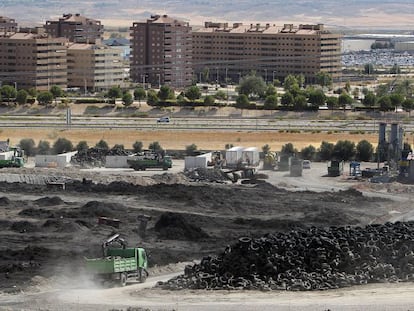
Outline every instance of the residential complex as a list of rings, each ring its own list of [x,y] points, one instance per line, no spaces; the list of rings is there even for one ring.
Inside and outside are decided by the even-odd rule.
[[[56,85],[62,88],[67,88],[67,39],[63,38],[52,38],[39,29],[32,29],[31,32],[12,32],[0,35],[0,81],[3,83],[9,83],[20,89],[24,89],[35,88],[39,90],[48,90],[51,85]]]
[[[130,74],[131,78],[134,82],[149,83],[156,86],[164,84],[179,88],[191,85],[193,80],[192,57],[192,37],[191,28],[187,22],[181,21],[170,17],[166,15],[155,15],[145,22],[134,22],[131,28],[131,43]]]
[[[71,42],[82,43],[88,43],[93,44],[98,40],[102,39],[103,31],[103,26],[100,21],[92,19],[82,16],[79,14],[64,14],[62,18],[57,21],[47,21],[44,27],[47,33],[54,37],[63,37],[68,38]]]
[[[339,80],[341,73],[341,36],[326,30],[322,24],[310,25],[298,25],[286,24],[282,26],[271,25],[232,23],[234,24],[206,22],[203,27],[193,29],[187,22],[164,15],[154,15],[144,22],[134,22],[131,28],[129,67],[131,81],[147,86],[158,87],[162,85],[169,85],[175,88],[183,88],[191,85],[194,81],[223,83],[238,82],[242,76],[255,72],[268,82],[278,79],[282,81],[289,74],[297,75],[303,74],[307,83],[315,82],[316,76],[319,72],[325,72],[331,75],[334,80]],[[21,88],[35,87],[39,90],[46,90],[52,85],[58,85],[62,87],[74,87],[92,91],[106,90],[115,85],[123,85],[126,71],[122,64],[122,55],[129,53],[129,47],[124,48],[123,53],[102,43],[103,27],[100,21],[84,17],[79,14],[66,14],[57,21],[47,21],[43,28],[19,28],[15,20],[7,17],[0,17],[0,82],[16,84]],[[112,44],[121,46],[120,42],[112,40]]]
[[[323,24],[311,25],[303,25],[295,26],[289,23],[283,26],[254,24],[246,25],[235,23],[230,26],[226,23],[218,23],[206,22],[204,27],[193,31],[193,69],[199,80],[206,79],[219,82],[229,80],[237,82],[242,76],[254,71],[268,82],[277,78],[282,80],[289,74],[303,74],[307,82],[314,82],[316,74],[321,71],[330,74],[334,80],[341,75],[341,36],[325,30]]]
[[[0,34],[3,33],[3,34],[9,32],[16,32],[18,24],[16,23],[14,19],[8,18],[9,17],[0,16]]]
[[[67,54],[68,68],[68,87],[82,89],[86,92],[87,90],[92,91],[98,91],[107,90],[113,86],[123,86],[124,75],[121,52],[120,50],[112,48],[103,44],[98,41],[96,44],[88,44],[74,43],[69,45]]]

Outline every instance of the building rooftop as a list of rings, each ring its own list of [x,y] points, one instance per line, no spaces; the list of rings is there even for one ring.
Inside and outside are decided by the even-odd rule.
[[[320,33],[329,33],[329,31],[324,30],[323,24],[307,25],[303,25],[295,26],[292,24],[286,24],[282,26],[277,26],[277,25],[268,23],[264,24],[259,23],[255,24],[244,25],[243,23],[233,23],[233,25],[230,25],[227,23],[205,22],[204,27],[198,28],[194,30],[195,32],[208,33],[217,33],[221,32],[226,33],[252,33],[271,34],[284,33],[306,35],[312,35]]]
[[[78,13],[74,14],[63,14],[63,17],[59,18],[59,22],[72,22],[84,24],[100,24],[100,21],[89,18],[86,17],[81,15]],[[48,25],[50,23],[57,23],[57,21],[47,21]]]

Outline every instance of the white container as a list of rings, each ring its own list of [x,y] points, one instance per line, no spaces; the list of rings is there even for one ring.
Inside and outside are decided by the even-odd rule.
[[[198,168],[207,168],[207,164],[209,157],[204,155],[199,155],[201,156],[186,156],[184,160],[185,160],[184,167],[185,170],[192,170]]]
[[[255,147],[248,147],[250,148],[245,148],[242,152],[242,163],[247,165],[248,166],[259,166],[260,159],[259,150]]]
[[[226,166],[227,167],[231,168],[232,167],[237,167],[242,161],[242,156],[243,150],[246,148],[239,146],[235,146],[237,147],[233,147],[227,150],[225,154]]]

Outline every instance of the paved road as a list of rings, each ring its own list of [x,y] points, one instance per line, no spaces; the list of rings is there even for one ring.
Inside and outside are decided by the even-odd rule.
[[[94,128],[131,128],[141,130],[155,130],[159,129],[168,130],[235,130],[242,131],[259,130],[266,131],[289,130],[328,131],[363,131],[366,133],[376,133],[378,130],[379,121],[373,120],[326,120],[292,119],[258,118],[235,118],[225,117],[215,118],[193,117],[172,118],[170,123],[158,123],[156,118],[139,118],[107,117],[72,117],[70,126],[68,125],[64,116],[2,116],[0,120],[1,127],[5,128],[9,127],[14,128],[69,128],[75,129]],[[404,120],[400,120],[404,127],[406,132],[414,132],[414,122]]]

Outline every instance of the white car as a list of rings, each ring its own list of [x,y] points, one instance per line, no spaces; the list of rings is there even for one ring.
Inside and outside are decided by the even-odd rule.
[[[169,123],[170,121],[169,117],[162,117],[158,119],[157,118],[157,123]]]
[[[307,160],[303,160],[303,161],[302,165],[303,169],[310,169],[311,167],[311,161]]]

